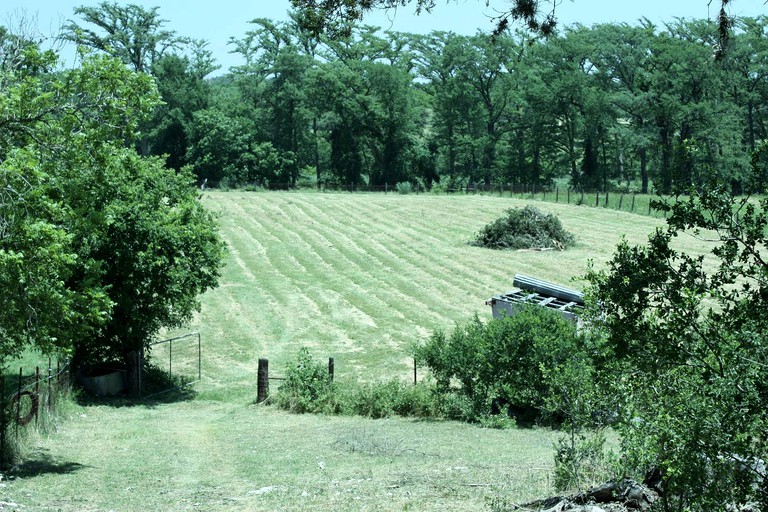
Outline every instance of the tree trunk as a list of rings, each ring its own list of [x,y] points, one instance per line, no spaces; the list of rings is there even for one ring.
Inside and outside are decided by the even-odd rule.
[[[141,371],[143,363],[143,349],[140,350],[127,352],[125,356],[126,368],[127,392],[129,399],[138,399],[141,395]]]

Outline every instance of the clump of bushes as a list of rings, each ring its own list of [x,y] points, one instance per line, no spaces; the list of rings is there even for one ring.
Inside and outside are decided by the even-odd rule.
[[[435,395],[431,386],[421,383],[414,385],[395,380],[351,385],[347,383],[333,383],[330,379],[327,366],[313,358],[308,349],[302,347],[296,359],[289,362],[286,369],[285,379],[273,399],[277,406],[294,413],[350,414],[374,418],[381,418],[394,416],[411,417],[441,417],[439,398]]]
[[[307,348],[302,348],[295,360],[289,361],[285,374],[285,378],[276,395],[275,402],[278,407],[294,413],[338,413],[340,408],[335,396],[333,384],[330,379],[327,367],[319,362],[315,361]]]
[[[593,379],[588,357],[579,357],[585,352],[584,341],[577,332],[575,324],[555,312],[533,305],[521,305],[514,315],[483,322],[476,316],[464,326],[458,326],[450,335],[438,330],[427,341],[416,348],[415,355],[418,361],[429,368],[436,381],[437,392],[448,395],[453,394],[461,396],[471,404],[471,420],[480,421],[492,415],[513,416],[525,423],[544,421],[559,423],[572,412],[567,410],[563,389],[572,389],[575,380],[588,385]]]
[[[573,323],[555,312],[532,305],[523,305],[514,315],[484,322],[477,317],[447,335],[441,331],[435,332],[430,339],[414,348],[414,356],[420,365],[430,370],[430,380],[415,385],[397,380],[368,383],[331,382],[326,364],[313,359],[308,349],[302,349],[295,360],[287,365],[284,381],[272,401],[280,407],[295,413],[349,414],[377,418],[393,416],[442,418],[476,422],[488,426],[504,427],[514,425],[517,420],[526,423],[546,421],[551,424],[560,424],[567,418],[594,415],[594,411],[576,411],[574,403],[583,406],[592,386],[593,371],[583,337],[578,334]]]
[[[471,243],[471,245],[496,249],[528,249],[533,248],[542,249],[549,248],[562,250],[575,245],[575,236],[571,233],[564,229],[559,219],[553,214],[545,214],[533,206],[527,206],[521,209],[507,209],[506,215],[485,226]]]

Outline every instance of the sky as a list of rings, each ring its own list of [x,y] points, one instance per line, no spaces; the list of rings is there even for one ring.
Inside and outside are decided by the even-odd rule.
[[[255,18],[286,19],[290,5],[289,0],[165,0],[132,0],[128,2],[148,7],[159,6],[159,14],[168,21],[167,27],[181,35],[209,41],[211,50],[224,72],[231,66],[241,64],[239,56],[230,53],[231,47],[227,44],[231,37],[240,38],[250,29],[248,21]],[[556,0],[556,17],[561,25],[580,23],[588,26],[596,23],[623,22],[632,24],[644,16],[657,25],[678,18],[716,18],[721,0]],[[436,29],[470,35],[479,30],[491,31],[496,10],[503,10],[508,4],[508,0],[492,0],[489,8],[485,8],[485,0],[439,0],[433,12],[415,16],[413,7],[400,8],[396,11],[374,13],[364,18],[364,23],[400,32],[426,33]],[[62,23],[72,18],[74,8],[81,5],[94,6],[100,4],[100,0],[5,0],[0,6],[0,24],[14,26],[13,21],[21,15],[29,19],[36,19],[40,32],[47,36],[55,35]],[[728,14],[743,16],[768,15],[766,0],[731,0]]]

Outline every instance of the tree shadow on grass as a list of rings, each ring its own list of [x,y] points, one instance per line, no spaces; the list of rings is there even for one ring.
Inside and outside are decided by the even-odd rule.
[[[30,457],[30,459],[24,461],[13,468],[11,475],[18,478],[29,478],[49,474],[53,474],[64,475],[73,473],[86,468],[91,467],[78,463],[58,460],[49,454],[44,452],[38,452]]]
[[[198,393],[193,387],[195,380],[177,375],[172,375],[167,371],[150,364],[144,367],[142,374],[142,396],[137,399],[129,399],[123,394],[117,396],[105,397],[96,396],[83,392],[78,395],[78,403],[83,406],[104,405],[119,408],[140,406],[152,408],[159,405],[190,401],[196,398]]]

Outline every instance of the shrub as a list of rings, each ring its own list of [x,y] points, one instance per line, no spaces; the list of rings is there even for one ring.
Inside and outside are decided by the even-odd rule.
[[[562,250],[575,244],[575,236],[564,229],[558,218],[553,214],[545,214],[533,206],[527,206],[522,209],[510,209],[506,211],[507,215],[485,226],[471,243],[472,245],[496,249],[554,248]]]
[[[406,195],[412,193],[414,189],[413,190],[413,185],[409,182],[400,182],[395,185],[395,187],[396,191],[400,194]]]
[[[441,331],[435,332],[428,341],[416,347],[415,356],[419,363],[428,367],[436,380],[437,390],[443,394],[457,392],[464,395],[471,405],[471,418],[477,420],[496,412],[507,412],[523,421],[538,421],[546,410],[549,420],[556,422],[568,412],[557,405],[555,383],[556,377],[566,370],[571,379],[581,378],[588,381],[592,378],[588,358],[574,358],[575,354],[583,352],[582,340],[577,334],[575,325],[557,313],[534,305],[521,306],[514,315],[492,320],[485,324],[476,316],[464,326],[458,326],[449,337]],[[454,382],[461,385],[457,388],[451,386]],[[578,361],[579,365],[572,365],[571,361]]]
[[[379,418],[390,417],[395,415],[403,417],[441,417],[439,402],[431,386],[421,383],[414,385],[405,383],[395,380],[385,382],[365,383],[350,388],[340,399],[343,412],[373,418]]]
[[[295,360],[289,361],[283,383],[278,390],[275,401],[279,407],[295,413],[339,413],[339,406],[335,396],[333,384],[330,380],[327,367],[321,363],[314,360],[307,348],[302,348]]]
[[[560,438],[555,445],[555,455],[554,486],[557,491],[563,491],[589,488],[611,479],[615,475],[611,475],[611,465],[604,452],[605,438],[600,430],[589,434],[580,433],[573,435],[566,435]]]

